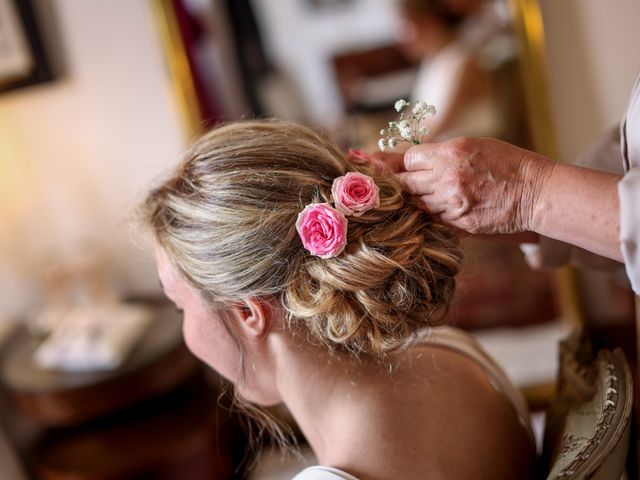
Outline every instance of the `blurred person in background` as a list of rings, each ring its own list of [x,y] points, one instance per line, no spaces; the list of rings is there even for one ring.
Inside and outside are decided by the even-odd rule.
[[[501,101],[493,71],[503,59],[494,47],[499,44],[492,41],[501,30],[500,26],[484,20],[493,16],[484,14],[490,10],[483,1],[459,5],[449,0],[401,0],[400,8],[403,25],[400,44],[408,56],[421,63],[411,96],[414,101],[421,100],[437,106],[438,116],[426,118],[423,125],[430,129],[432,139],[438,140],[464,135],[503,137],[505,133],[505,118],[501,106]]]

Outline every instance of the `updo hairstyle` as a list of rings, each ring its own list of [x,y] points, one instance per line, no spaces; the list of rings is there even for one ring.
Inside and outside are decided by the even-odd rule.
[[[432,220],[390,174],[377,174],[371,166],[350,164],[335,144],[323,136],[297,124],[273,120],[236,122],[215,128],[195,142],[172,177],[149,195],[144,205],[145,220],[151,227],[157,241],[182,275],[212,304],[221,305],[248,296],[277,300],[283,308],[292,331],[306,335],[313,342],[353,354],[381,357],[405,344],[419,331],[442,321],[450,303],[462,257],[457,238],[452,230]],[[315,257],[305,250],[295,228],[297,215],[308,203],[331,202],[332,180],[350,171],[358,171],[373,177],[380,190],[380,206],[358,217],[348,217],[347,246],[340,255],[327,259]]]

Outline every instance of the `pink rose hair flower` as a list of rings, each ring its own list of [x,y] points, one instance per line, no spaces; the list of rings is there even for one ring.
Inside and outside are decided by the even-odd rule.
[[[349,149],[347,152],[346,159],[350,162],[354,164],[364,165],[372,163],[374,160],[374,156],[371,154],[362,150],[356,149]]]
[[[304,246],[311,254],[325,259],[337,256],[343,251],[347,242],[347,219],[343,213],[333,208],[328,203],[317,203],[308,205],[298,215],[296,223],[296,228]]]
[[[346,215],[352,215],[358,217],[371,209],[379,207],[380,203],[379,194],[379,188],[371,177],[358,172],[350,172],[345,175],[335,179],[332,186],[332,195],[335,208]]]
[[[358,165],[369,165],[373,167],[376,173],[380,174],[384,172],[386,167],[384,163],[380,158],[375,155],[361,150],[355,149],[349,149],[346,155],[346,159],[351,163]]]

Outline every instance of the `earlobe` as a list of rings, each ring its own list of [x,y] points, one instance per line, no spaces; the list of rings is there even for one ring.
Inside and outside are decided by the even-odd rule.
[[[263,300],[254,297],[250,297],[237,303],[234,309],[238,322],[238,326],[243,337],[249,341],[261,341],[269,330],[271,321],[271,307],[269,303]]]

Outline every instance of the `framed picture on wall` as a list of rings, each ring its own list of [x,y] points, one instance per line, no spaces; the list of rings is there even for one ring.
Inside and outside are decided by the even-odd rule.
[[[32,5],[31,0],[0,0],[0,92],[51,80],[54,76],[47,58]]]

